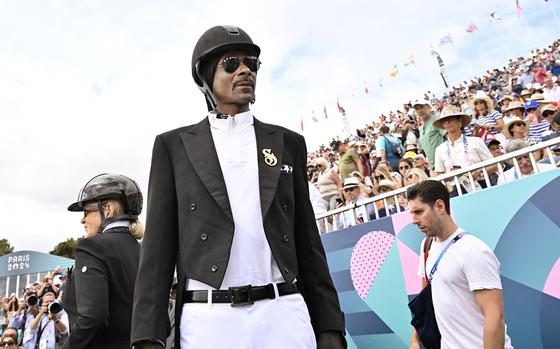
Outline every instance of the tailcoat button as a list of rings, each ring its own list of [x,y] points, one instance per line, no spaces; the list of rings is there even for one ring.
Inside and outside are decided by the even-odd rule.
[[[218,266],[216,265],[212,265],[211,270],[212,272],[216,272],[218,270]]]
[[[286,244],[289,240],[288,238],[287,235],[284,235],[283,238],[283,240]]]
[[[190,210],[192,211],[196,210],[196,204],[194,203],[193,202],[190,206]]]
[[[286,204],[285,203],[282,207],[283,211],[286,212],[288,211],[288,205]]]
[[[207,234],[203,233],[202,235],[201,233],[201,240],[206,241],[208,237]]]

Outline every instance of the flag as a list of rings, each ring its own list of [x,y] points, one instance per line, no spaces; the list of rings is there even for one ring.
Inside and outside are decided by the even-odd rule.
[[[408,60],[404,65],[405,66],[407,66],[415,64],[414,58],[413,57],[413,53],[411,53]]]
[[[502,19],[496,12],[492,12],[490,15],[490,16],[489,20],[493,23],[498,23],[496,22]]]
[[[367,85],[367,84],[364,80],[364,90],[365,94],[368,94],[369,92]]]
[[[345,113],[345,109],[341,106],[339,102],[338,97],[337,98],[337,103],[338,111],[343,114]]]
[[[303,117],[300,118],[300,124],[301,130],[303,133],[304,129]]]
[[[439,54],[432,46],[431,49],[432,47],[431,51],[431,55],[435,56],[436,58],[441,56]]]
[[[449,34],[441,38],[438,46],[440,47],[448,43],[453,44],[452,38],[451,38],[450,34]]]
[[[465,30],[467,31],[465,32],[472,33],[478,29],[476,25],[472,22],[470,22],[467,26]]]
[[[325,119],[328,119],[327,110],[326,111],[326,106],[324,106],[324,111]]]
[[[312,111],[312,119],[316,124],[318,121],[318,119],[315,115],[314,111]]]
[[[515,10],[517,17],[520,17],[522,13],[522,7],[520,5],[518,0],[516,0],[516,6]]]
[[[393,72],[392,70],[389,74],[390,77],[396,78],[396,77],[398,74],[398,68],[396,64],[393,67]]]

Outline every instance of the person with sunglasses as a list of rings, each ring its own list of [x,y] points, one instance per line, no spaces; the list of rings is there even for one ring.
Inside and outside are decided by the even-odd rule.
[[[11,349],[22,348],[18,346],[17,338],[18,336],[17,331],[15,328],[7,327],[2,333],[0,340],[0,349],[4,349],[6,348]]]
[[[134,296],[131,342],[135,348],[164,348],[168,328],[167,301],[175,269],[177,274],[177,292],[175,320],[175,348],[301,348],[338,349],[346,346],[344,335],[344,319],[329,271],[309,195],[306,167],[307,155],[305,140],[301,135],[279,126],[260,122],[249,108],[254,102],[261,50],[243,29],[232,26],[214,26],[201,35],[194,48],[191,65],[193,79],[204,95],[208,112],[199,123],[158,135],[154,143],[150,176],[146,231]]]
[[[85,231],[85,238],[79,240],[75,249],[75,265],[72,271],[68,273],[66,289],[63,295],[63,306],[68,314],[71,331],[62,349],[97,348],[126,349],[130,348],[130,334],[133,296],[140,255],[140,245],[138,241],[143,237],[144,227],[138,218],[142,210],[143,197],[137,182],[123,175],[117,174],[102,174],[94,177],[85,184],[78,196],[78,200],[68,207],[69,211],[83,213],[80,221]]]

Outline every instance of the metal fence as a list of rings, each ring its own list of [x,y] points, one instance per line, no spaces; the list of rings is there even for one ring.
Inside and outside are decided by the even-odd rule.
[[[459,196],[466,194],[462,189],[463,184],[468,184],[471,193],[491,187],[489,173],[487,168],[498,165],[496,173],[506,180],[502,164],[509,163],[517,173],[521,173],[518,158],[528,155],[533,167],[533,174],[540,173],[534,153],[542,150],[543,156],[539,163],[548,163],[557,167],[560,166],[560,157],[555,155],[553,149],[560,147],[560,137],[553,139],[481,162],[476,164],[434,177],[429,179],[453,184],[457,190]],[[403,187],[364,200],[360,205],[342,207],[316,216],[316,221],[321,234],[328,233],[337,229],[337,224],[343,227],[354,225],[348,222],[348,212],[353,217],[360,217],[363,224],[371,219],[378,219],[382,216],[389,216],[403,210],[399,202],[406,202],[406,192],[409,187]],[[471,172],[482,170],[483,185],[478,185]],[[391,205],[393,209],[389,209]]]

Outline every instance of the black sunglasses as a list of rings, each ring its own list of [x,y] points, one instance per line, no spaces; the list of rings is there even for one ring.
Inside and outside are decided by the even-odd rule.
[[[223,60],[221,65],[226,73],[232,73],[236,71],[239,67],[242,59],[244,65],[252,72],[256,73],[260,67],[261,62],[258,57],[252,56],[248,56],[241,59],[238,57],[228,57]]]
[[[6,341],[2,341],[0,345],[0,347],[9,346],[15,345],[17,343],[13,340],[10,340]]]
[[[374,176],[374,180],[375,179],[379,181],[383,179],[385,179],[385,177],[383,176]]]

